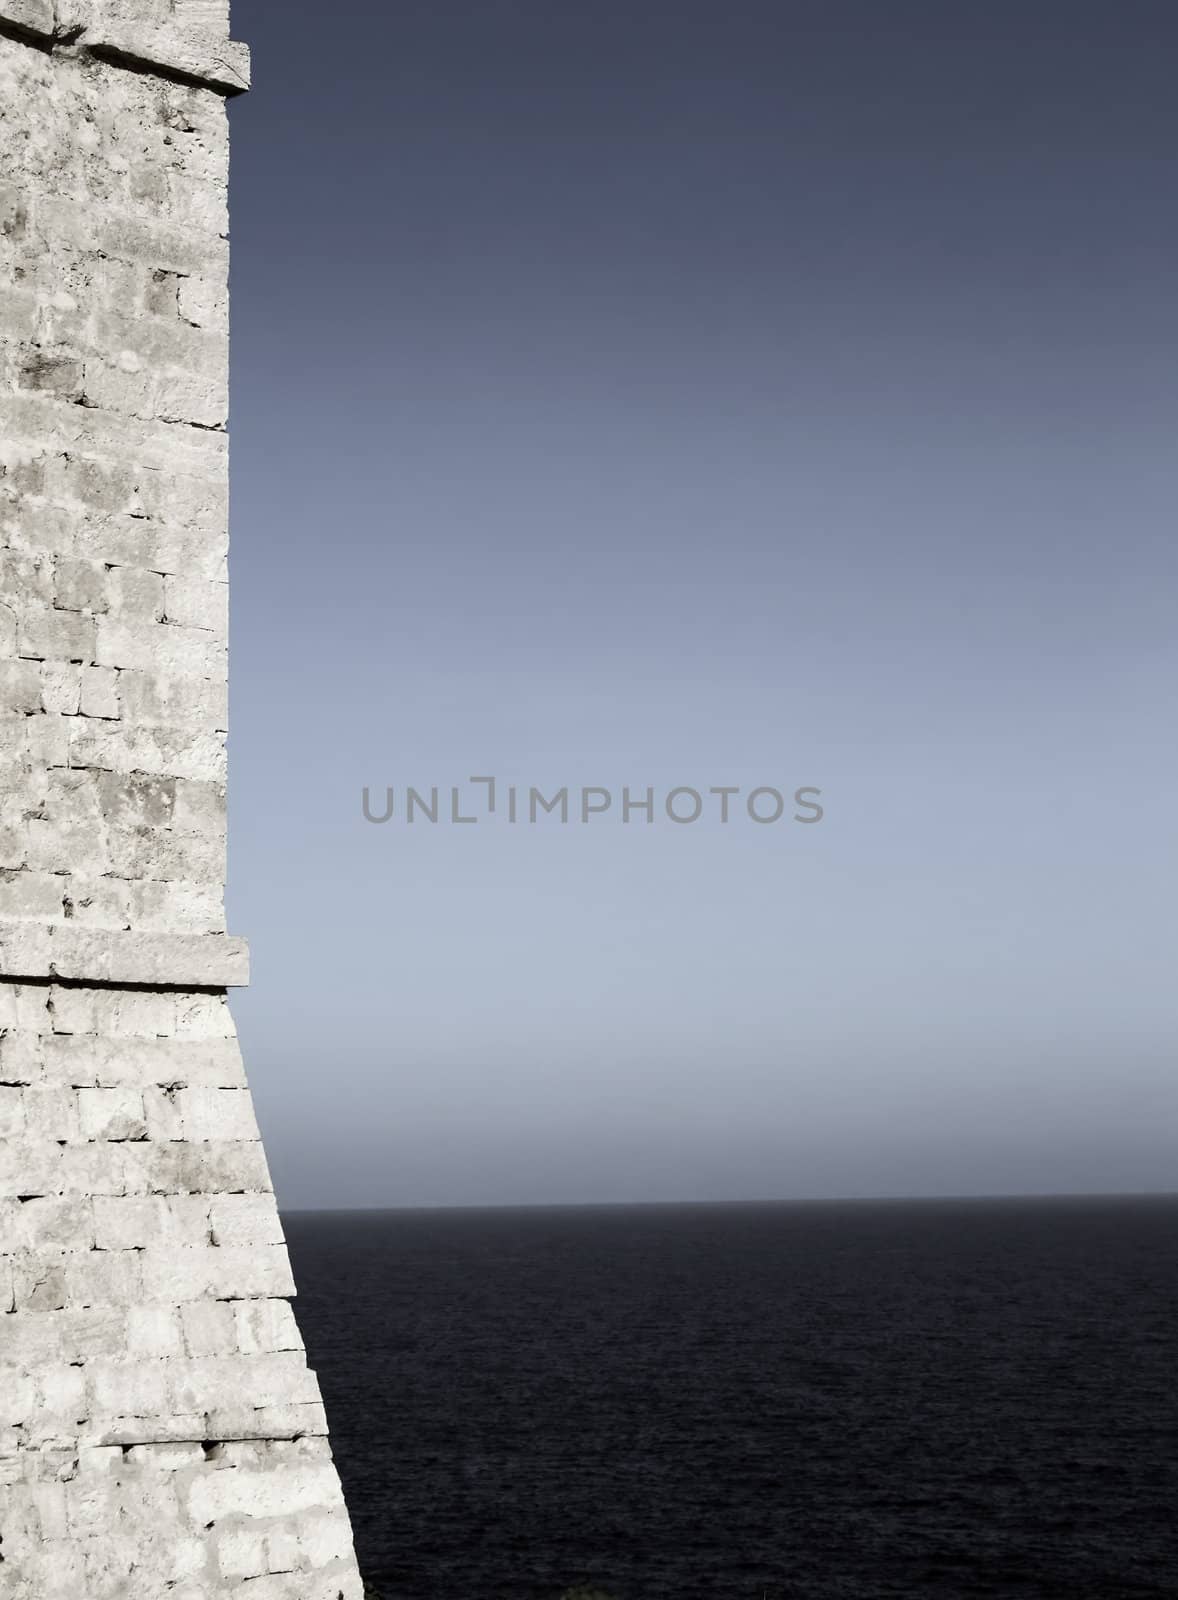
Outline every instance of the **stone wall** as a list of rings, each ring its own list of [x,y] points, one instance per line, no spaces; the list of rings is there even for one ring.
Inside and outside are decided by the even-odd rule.
[[[0,1159],[0,1600],[206,1600],[354,1600],[361,1592],[318,1390],[292,1317],[290,1267],[224,990],[246,980],[246,946],[226,933],[224,912],[227,595],[227,97],[248,84],[248,55],[230,40],[224,0],[0,0]]]

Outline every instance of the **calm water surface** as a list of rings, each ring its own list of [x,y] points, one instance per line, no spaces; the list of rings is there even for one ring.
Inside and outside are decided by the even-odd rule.
[[[564,1586],[591,1578],[619,1600],[865,1600],[888,1597],[1108,1600],[1178,1595],[1178,1200],[1109,1199],[287,1214],[303,1332],[321,1380],[363,1567],[388,1600],[555,1600]]]

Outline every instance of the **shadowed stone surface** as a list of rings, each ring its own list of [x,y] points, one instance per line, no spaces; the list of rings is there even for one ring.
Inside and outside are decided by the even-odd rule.
[[[292,1315],[290,1266],[224,989],[247,980],[247,949],[226,931],[224,914],[227,597],[227,96],[248,86],[248,52],[230,39],[223,0],[0,0],[0,848],[0,1600],[356,1600],[362,1594],[318,1389]]]

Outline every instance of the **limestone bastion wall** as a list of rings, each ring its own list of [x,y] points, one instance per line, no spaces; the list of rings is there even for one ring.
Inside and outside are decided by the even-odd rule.
[[[358,1600],[361,1589],[319,1394],[292,1315],[290,1267],[225,992],[246,980],[246,948],[224,928],[227,583],[227,98],[248,85],[248,53],[229,39],[226,0],[0,0],[0,1600]]]

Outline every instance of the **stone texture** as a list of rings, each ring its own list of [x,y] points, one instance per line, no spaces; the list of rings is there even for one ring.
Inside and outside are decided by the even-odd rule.
[[[285,1245],[225,995],[0,981],[0,1538],[0,1594],[7,1600],[73,1600],[170,1595],[339,1599],[359,1596],[349,1525],[330,1455],[317,1381],[309,1370],[289,1302],[293,1289]]]
[[[78,56],[90,56],[156,77],[207,86],[229,96],[249,89],[249,53],[246,46],[228,38],[228,0],[1,0],[0,27],[7,27],[15,36],[51,49],[69,49]]]
[[[361,1589],[319,1393],[292,1314],[290,1265],[225,990],[248,980],[247,949],[226,931],[224,912],[227,659],[227,96],[248,83],[248,55],[229,39],[225,0],[0,0],[0,442],[0,1600],[358,1600]]]
[[[0,904],[9,914],[0,924],[0,980],[46,976],[63,979],[126,984],[172,984],[180,973],[185,984],[213,987],[242,986],[248,982],[248,953],[244,941],[232,937],[138,931],[156,922],[165,927],[184,925],[184,906],[169,893],[159,917],[142,911],[143,897],[155,885],[130,884],[124,899],[109,893],[122,887],[118,879],[80,880],[65,873],[0,870]],[[62,895],[70,892],[77,896],[73,917],[86,922],[99,895],[97,917],[126,926],[127,932],[40,921],[42,914],[56,914]],[[28,918],[21,921],[20,905],[30,907]]]

